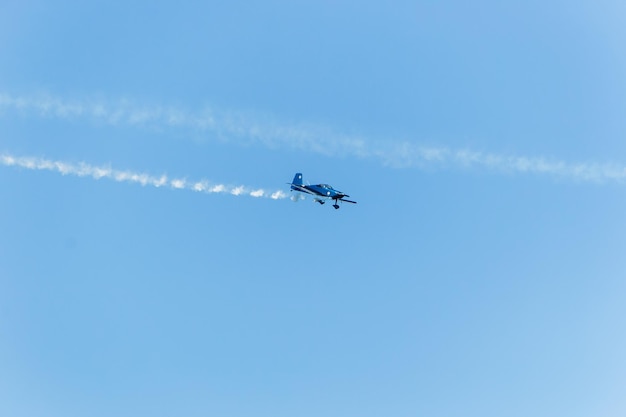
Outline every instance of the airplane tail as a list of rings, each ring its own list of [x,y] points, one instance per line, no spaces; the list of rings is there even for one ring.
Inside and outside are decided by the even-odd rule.
[[[297,189],[293,186],[299,186],[303,185],[302,173],[296,173],[293,180],[291,184],[291,189]]]

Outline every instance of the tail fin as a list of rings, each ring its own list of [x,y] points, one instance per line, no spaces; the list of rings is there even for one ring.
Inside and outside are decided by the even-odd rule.
[[[292,182],[292,190],[294,185],[299,185],[299,186],[303,185],[302,174],[303,173],[296,173]]]

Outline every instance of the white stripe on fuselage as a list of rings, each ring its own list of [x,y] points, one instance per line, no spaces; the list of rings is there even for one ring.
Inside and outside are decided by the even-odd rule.
[[[304,192],[305,193],[312,195],[321,197],[330,198],[330,197],[320,193],[308,189],[303,186],[292,184],[293,186],[297,188],[296,191]]]

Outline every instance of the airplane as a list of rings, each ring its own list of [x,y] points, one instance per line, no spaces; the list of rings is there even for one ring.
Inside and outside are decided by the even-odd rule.
[[[336,190],[331,186],[327,184],[307,185],[303,185],[302,173],[296,173],[292,182],[293,183],[287,183],[291,185],[291,191],[296,191],[312,195],[314,196],[314,201],[322,205],[329,199],[336,201],[332,206],[336,209],[340,208],[338,201],[356,204],[356,201],[344,199],[350,196],[340,191]]]

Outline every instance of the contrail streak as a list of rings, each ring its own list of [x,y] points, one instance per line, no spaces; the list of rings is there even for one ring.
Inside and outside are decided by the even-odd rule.
[[[84,100],[74,101],[51,96],[16,96],[0,93],[0,112],[9,109],[20,112],[37,114],[41,116],[65,119],[84,118],[115,126],[131,126],[182,129],[210,133],[219,140],[241,144],[258,143],[270,149],[285,148],[320,154],[332,157],[355,157],[365,159],[376,159],[385,165],[400,168],[416,167],[423,168],[431,167],[460,169],[479,168],[499,172],[545,175],[578,181],[593,182],[623,182],[626,178],[626,167],[615,164],[587,162],[573,163],[548,158],[498,154],[464,149],[452,149],[445,147],[429,147],[408,142],[367,140],[362,137],[340,134],[319,126],[307,125],[287,125],[273,122],[264,117],[262,121],[257,121],[254,116],[232,112],[221,112],[208,108],[196,112],[174,107],[150,106],[138,105],[125,99],[116,103]]]
[[[499,172],[545,175],[577,181],[604,183],[605,182],[624,182],[626,178],[626,166],[622,165],[606,163],[602,164],[586,162],[572,163],[546,158],[496,154],[463,149],[435,148],[428,148],[405,144],[396,149],[394,156],[388,158],[387,163],[399,166],[418,166],[437,165],[444,167],[449,166],[463,168],[479,167]]]
[[[171,178],[166,175],[154,176],[148,174],[126,170],[117,170],[107,166],[95,166],[82,162],[74,164],[62,161],[33,157],[19,157],[4,153],[0,153],[0,164],[9,167],[17,167],[32,170],[40,170],[56,172],[65,175],[71,175],[81,177],[90,177],[97,180],[104,178],[119,182],[135,183],[144,186],[185,190],[211,194],[216,193],[230,194],[236,196],[249,196],[259,198],[263,197],[275,200],[283,199],[288,196],[281,190],[271,191],[243,186],[230,186],[222,184],[215,184],[206,180],[190,181],[184,178]]]

